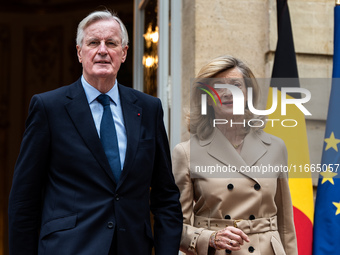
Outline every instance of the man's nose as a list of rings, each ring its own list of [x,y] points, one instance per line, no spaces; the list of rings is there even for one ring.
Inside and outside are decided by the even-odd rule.
[[[107,53],[107,47],[105,43],[106,42],[101,42],[99,46],[98,53],[98,54],[102,55],[106,55]]]

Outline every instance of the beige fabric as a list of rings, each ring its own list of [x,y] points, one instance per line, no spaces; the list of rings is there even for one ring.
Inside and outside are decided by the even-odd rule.
[[[241,220],[243,219],[236,220],[216,219],[203,217],[194,215],[194,221],[193,226],[199,228],[205,226],[207,229],[216,231],[224,228],[228,226],[233,226],[241,229],[244,233],[249,234],[260,233],[270,231],[278,231],[277,224],[277,217],[275,216],[268,218],[260,218],[252,220]]]
[[[211,254],[226,254],[224,250],[214,251],[209,245],[209,238],[213,231],[224,228],[218,225],[223,222],[226,216],[231,219],[227,222],[232,223],[236,220],[244,219],[237,224],[244,228],[250,239],[250,243],[245,243],[240,251],[231,253],[236,255],[251,254],[260,254],[271,255],[278,254],[297,255],[297,248],[293,216],[292,204],[286,174],[281,172],[267,173],[263,175],[257,173],[240,171],[242,166],[261,166],[265,165],[278,166],[287,164],[287,153],[283,140],[263,132],[257,133],[251,132],[245,137],[241,154],[238,154],[229,142],[217,128],[214,132],[207,140],[199,141],[195,135],[188,141],[177,145],[173,152],[173,170],[176,182],[181,192],[181,200],[184,222],[181,244],[181,250],[187,254],[196,254],[200,255]],[[217,176],[208,174],[197,173],[197,166],[234,166],[238,171],[231,173],[219,173],[218,178],[209,178]],[[202,225],[198,225],[198,219],[208,219]],[[257,224],[256,231],[246,230]],[[274,219],[271,223],[263,223],[268,219]],[[255,218],[254,223],[249,223],[251,218]],[[249,252],[250,247],[254,248],[253,253]],[[261,224],[264,224],[262,230],[259,229]],[[256,223],[259,218],[260,225]]]

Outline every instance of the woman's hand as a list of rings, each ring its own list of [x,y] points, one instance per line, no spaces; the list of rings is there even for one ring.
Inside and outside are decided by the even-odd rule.
[[[228,227],[213,233],[210,238],[209,243],[209,245],[217,250],[226,249],[230,250],[231,251],[236,251],[241,249],[241,245],[243,245],[244,241],[248,242],[250,241],[248,237],[243,231],[239,229],[234,227],[228,226]]]

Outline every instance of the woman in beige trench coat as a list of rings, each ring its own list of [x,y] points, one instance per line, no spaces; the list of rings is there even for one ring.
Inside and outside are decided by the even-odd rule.
[[[266,133],[259,127],[266,121],[262,118],[254,115],[249,111],[247,98],[248,88],[252,88],[254,103],[258,98],[259,87],[251,71],[243,62],[230,56],[222,56],[213,60],[203,67],[199,73],[193,88],[190,113],[190,132],[192,136],[190,140],[177,145],[173,152],[173,170],[176,182],[181,192],[181,200],[184,222],[181,244],[181,251],[187,254],[196,254],[200,255],[211,254],[233,254],[237,255],[250,254],[266,255],[277,254],[297,255],[297,248],[292,205],[286,172],[282,171],[287,164],[287,152],[283,140]],[[233,105],[236,101],[229,90],[225,88],[217,88],[216,84],[232,84],[241,90],[244,96],[245,115],[233,115]],[[206,115],[200,102],[207,102]],[[205,93],[209,92],[205,100],[201,95]]]

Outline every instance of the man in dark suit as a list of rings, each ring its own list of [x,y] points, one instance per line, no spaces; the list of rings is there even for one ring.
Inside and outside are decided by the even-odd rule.
[[[29,114],[19,156],[16,164],[9,201],[9,243],[11,255],[34,255],[38,254],[57,255],[105,255],[109,254],[124,255],[138,254],[145,255],[150,254],[153,246],[157,255],[173,255],[178,254],[182,228],[182,215],[179,200],[179,193],[172,174],[168,142],[163,122],[163,113],[160,100],[118,84],[116,78],[120,66],[126,59],[128,39],[125,27],[117,16],[107,11],[90,13],[78,26],[77,41],[78,57],[83,66],[83,76],[73,84],[48,92],[33,96],[29,110]],[[150,210],[154,216],[153,236],[150,222]]]

